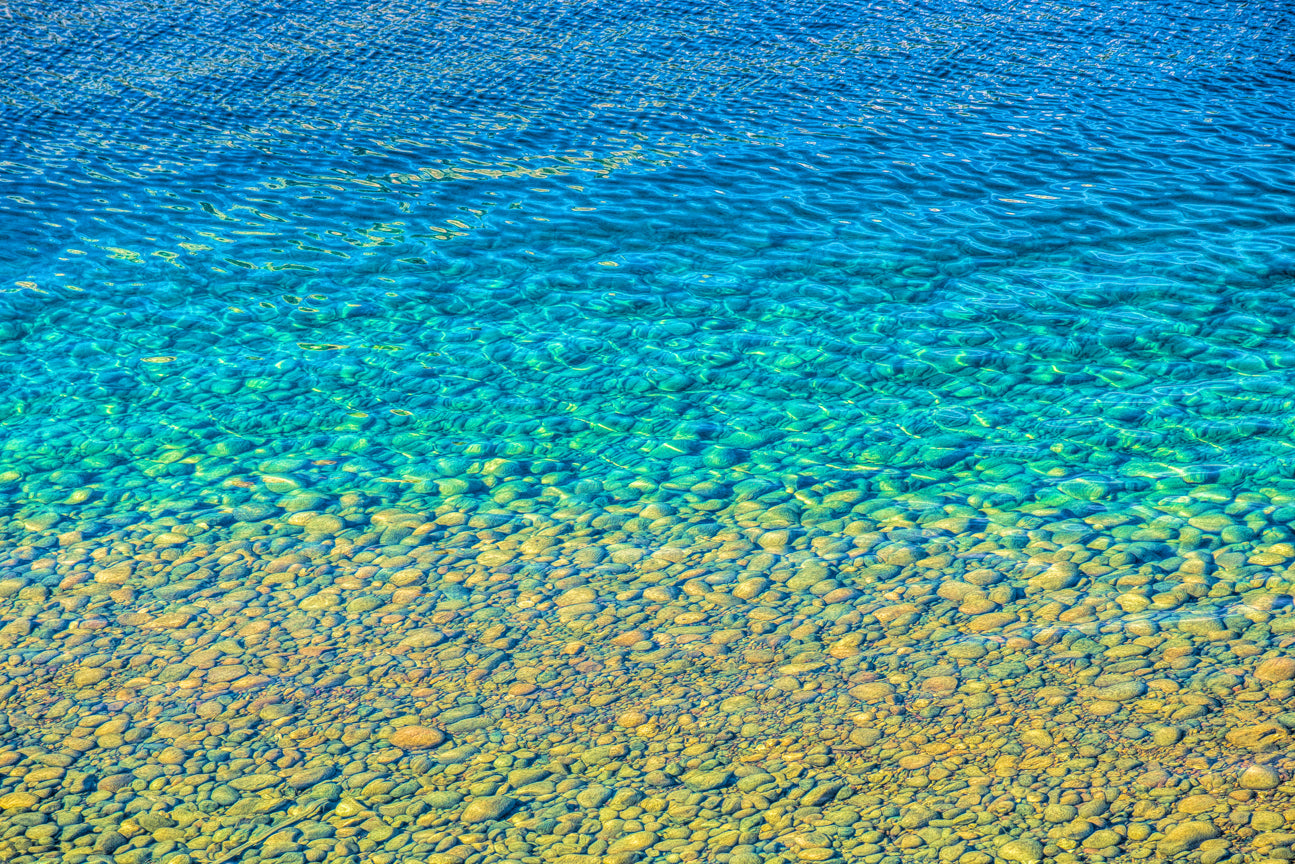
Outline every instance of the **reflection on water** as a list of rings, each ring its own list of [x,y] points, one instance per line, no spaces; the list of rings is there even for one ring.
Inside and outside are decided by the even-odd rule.
[[[11,64],[0,77],[0,265],[0,859],[17,862],[371,862],[560,864],[866,862],[1286,861],[1295,856],[1295,383],[1295,260],[1290,13],[1279,5],[844,4],[350,3],[316,4],[18,4],[0,35]]]

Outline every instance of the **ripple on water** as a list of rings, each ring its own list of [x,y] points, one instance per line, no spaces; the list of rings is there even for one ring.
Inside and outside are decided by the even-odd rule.
[[[399,9],[341,2],[253,15],[246,6],[22,9],[1,37],[15,59],[0,113],[16,132],[0,145],[5,280],[0,296],[0,855],[5,861],[549,862],[1021,861],[1078,862],[1185,856],[1203,863],[1290,860],[1294,836],[1295,492],[1291,446],[1290,82],[1277,63],[1290,51],[1269,7],[1066,8],[1044,0],[997,11],[935,6],[568,5],[534,2]]]

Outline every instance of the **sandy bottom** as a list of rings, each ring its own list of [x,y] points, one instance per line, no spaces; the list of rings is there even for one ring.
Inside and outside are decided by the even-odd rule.
[[[1295,857],[1294,703],[1295,617],[1291,617],[1293,546],[1211,542],[1264,507],[1211,505],[1177,523],[1199,535],[1195,549],[1176,554],[1159,523],[1107,512],[1080,519],[1047,512],[974,512],[961,504],[938,511],[808,488],[726,507],[652,502],[544,514],[499,508],[422,512],[342,501],[330,512],[244,506],[222,516],[115,517],[80,523],[50,513],[9,524],[2,559],[0,859],[15,862],[523,862],[711,861],[744,864],[797,861],[1092,862],[1184,857],[1202,862],[1283,861]]]

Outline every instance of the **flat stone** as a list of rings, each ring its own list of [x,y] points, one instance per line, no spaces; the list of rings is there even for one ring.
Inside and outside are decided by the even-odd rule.
[[[507,779],[509,785],[515,788],[523,787],[543,780],[549,777],[551,772],[546,769],[537,767],[519,769],[509,772]]]
[[[1146,693],[1148,688],[1145,682],[1140,679],[1136,679],[1104,687],[1096,688],[1091,692],[1091,696],[1096,699],[1105,701],[1122,702],[1131,700],[1139,697]]]
[[[1289,732],[1281,725],[1274,722],[1265,723],[1242,727],[1229,731],[1225,736],[1226,741],[1233,746],[1259,751],[1275,750],[1286,746],[1290,738]]]
[[[442,631],[432,628],[418,628],[405,634],[398,643],[400,647],[411,648],[425,648],[437,645],[444,641],[446,637]]]
[[[389,742],[392,746],[402,749],[424,749],[438,746],[446,740],[445,733],[434,727],[411,725],[396,729],[389,738]]]
[[[0,809],[6,810],[27,810],[36,806],[39,800],[36,796],[28,792],[16,791],[7,794],[0,798]]]
[[[307,788],[330,779],[337,775],[337,769],[330,765],[325,765],[311,768],[307,768],[296,771],[288,776],[287,783],[289,787],[299,790]]]
[[[628,834],[613,841],[606,851],[613,855],[626,852],[639,852],[649,848],[657,842],[658,838],[656,833],[646,830]]]
[[[1213,823],[1204,821],[1190,821],[1175,826],[1169,830],[1165,837],[1158,845],[1158,849],[1164,854],[1193,849],[1203,842],[1220,836],[1220,831]]]
[[[228,783],[233,788],[240,791],[257,791],[268,788],[282,782],[282,778],[278,774],[268,773],[256,773],[236,778]]]
[[[680,778],[684,786],[695,792],[708,791],[729,785],[733,779],[733,772],[722,770],[712,770],[710,771],[693,771],[685,774]]]
[[[1255,677],[1263,681],[1274,683],[1287,681],[1295,678],[1295,658],[1289,657],[1277,657],[1267,659],[1258,665],[1255,670]]]

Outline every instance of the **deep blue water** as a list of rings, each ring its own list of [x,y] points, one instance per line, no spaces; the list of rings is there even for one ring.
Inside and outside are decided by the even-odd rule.
[[[128,420],[163,426],[171,448],[232,436],[293,453],[328,451],[361,426],[389,471],[401,466],[391,436],[419,435],[418,456],[515,449],[587,465],[649,456],[643,470],[669,469],[654,447],[730,447],[757,472],[832,473],[834,464],[861,463],[883,474],[954,458],[1048,461],[1118,486],[1184,467],[1245,481],[1290,471],[1292,226],[1291,12],[1280,4],[597,4],[152,4],[13,6],[5,34],[3,110],[4,418],[9,452],[55,435],[63,444],[95,440]]]

